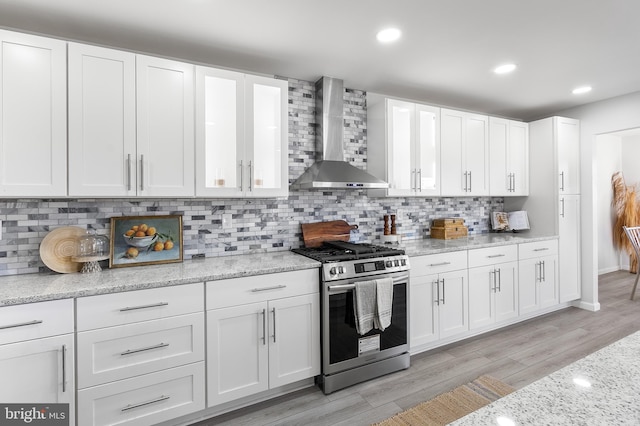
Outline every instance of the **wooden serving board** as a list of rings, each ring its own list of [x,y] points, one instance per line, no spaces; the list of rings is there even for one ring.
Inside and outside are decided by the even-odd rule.
[[[350,231],[358,228],[358,225],[349,225],[345,220],[336,220],[332,221],[320,222],[315,223],[301,224],[305,247],[320,247],[324,241],[349,241],[350,237]]]

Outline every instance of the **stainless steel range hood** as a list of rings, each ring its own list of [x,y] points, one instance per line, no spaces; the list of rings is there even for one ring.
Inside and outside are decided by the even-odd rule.
[[[343,84],[342,80],[322,76],[316,83],[316,116],[320,120],[316,133],[316,162],[310,167],[290,186],[294,189],[312,189],[331,188],[354,189],[389,188],[388,183],[348,163],[344,157],[343,132],[344,121],[343,104]]]

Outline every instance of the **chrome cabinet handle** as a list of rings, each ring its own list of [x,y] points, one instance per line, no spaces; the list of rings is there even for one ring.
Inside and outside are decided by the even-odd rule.
[[[429,264],[430,267],[438,266],[442,266],[449,265],[452,263],[450,262],[440,262],[442,263],[437,263]]]
[[[66,392],[66,345],[62,345],[62,373],[62,392]]]
[[[161,343],[163,342],[159,343],[159,344],[147,347],[136,349],[131,350],[127,350],[124,352],[120,353],[121,356],[132,355],[130,354],[138,353],[151,350],[156,349],[167,347],[170,345],[167,343]]]
[[[251,159],[248,164],[249,174],[249,191],[252,191],[253,189],[253,167]]]
[[[288,286],[284,285],[278,285],[276,286],[267,287],[259,288],[255,288],[251,289],[251,292],[258,292],[270,290],[286,288]]]
[[[422,188],[421,173],[421,169],[418,169],[417,173],[417,177],[419,176],[419,178],[417,178],[417,183],[418,183],[417,188],[418,191],[421,192],[422,192]]]
[[[541,277],[542,277],[541,281],[546,282],[546,266],[545,261],[541,261]]]
[[[131,176],[132,172],[131,167],[131,154],[128,154],[127,161],[127,191],[131,191]]]
[[[498,254],[494,255],[489,255],[486,257],[490,258],[494,258],[503,257],[506,255],[504,254]]]
[[[442,282],[442,303],[444,306],[445,302],[445,280],[443,277]]]
[[[535,251],[545,251],[550,249],[547,247],[543,248],[539,248],[532,250]]]
[[[266,345],[266,309],[263,309],[261,313],[262,314],[263,324],[263,331],[261,341],[262,339],[263,345]]]
[[[412,185],[411,190],[413,190],[415,191],[417,187],[417,169],[413,169],[411,173],[412,173]]]
[[[512,174],[513,183],[512,188],[512,192],[515,192],[516,190],[516,176],[515,172],[513,173]]]
[[[489,270],[490,279],[490,290],[494,292],[495,294],[496,290],[496,283],[495,274],[495,270],[491,270],[490,272]],[[491,285],[492,283],[493,285],[492,287]]]
[[[26,326],[39,324],[43,323],[43,320],[33,320],[27,322],[12,324],[1,326],[0,325],[0,329],[6,329],[20,327]]]
[[[496,270],[497,274],[497,292],[501,292],[501,269],[499,268]]]
[[[239,166],[240,172],[240,191],[243,191],[244,189],[244,173],[243,164],[243,160],[240,160]]]
[[[144,155],[141,155],[140,162],[140,190],[143,191],[144,191]]]
[[[151,308],[155,307],[168,306],[169,302],[159,302],[159,303],[129,307],[121,308],[120,311],[121,312],[143,309]]]
[[[469,180],[469,192],[472,192],[472,176],[471,171],[468,172]]]
[[[155,403],[167,400],[171,397],[169,396],[161,395],[161,396],[155,399],[148,401],[136,404],[130,404],[121,409],[122,412],[141,407]]]
[[[561,212],[560,216],[564,218],[565,216],[565,200],[563,197],[561,200]]]
[[[327,287],[328,291],[347,290],[351,290],[355,289],[355,283],[350,283],[348,284],[336,285],[332,285]],[[400,276],[394,277],[393,280],[394,285],[397,283],[401,283],[405,281],[409,278],[409,275],[402,275]]]
[[[468,173],[466,170],[464,173],[464,187],[463,191],[466,192],[468,192]]]
[[[440,285],[440,281],[439,279],[431,283],[436,285],[436,298],[433,302],[437,304],[435,305],[440,305],[440,290],[439,283]]]
[[[564,171],[563,170],[560,174],[561,180],[560,190],[563,191],[565,190],[564,173]]]
[[[272,308],[273,322],[273,335],[272,335],[274,344],[276,341],[276,309],[274,308]]]

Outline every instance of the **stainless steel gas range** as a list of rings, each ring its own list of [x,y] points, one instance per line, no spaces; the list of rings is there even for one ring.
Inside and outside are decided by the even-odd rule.
[[[319,379],[319,384],[326,395],[342,388],[396,371],[408,368],[410,363],[408,339],[409,273],[409,260],[402,250],[389,247],[366,244],[358,244],[335,241],[325,242],[322,247],[294,249],[295,252],[322,262],[322,267],[320,272],[321,298],[322,373]],[[356,282],[390,277],[393,281],[393,291],[391,325],[383,331],[375,328],[363,335],[359,334],[355,327],[354,294]]]

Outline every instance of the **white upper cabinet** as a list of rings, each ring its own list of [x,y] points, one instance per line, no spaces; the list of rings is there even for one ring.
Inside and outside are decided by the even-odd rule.
[[[557,156],[559,177],[559,194],[579,194],[580,190],[579,177],[580,179],[579,160],[580,153],[579,140],[579,120],[562,117],[554,117],[554,138],[557,144]]]
[[[194,185],[194,65],[142,55],[137,55],[136,69],[137,73],[137,194],[143,196],[191,196],[195,194]]]
[[[370,92],[367,97],[368,131],[368,171],[389,183],[389,189],[369,191],[373,195],[400,196],[436,196],[440,194],[440,108],[383,97]]]
[[[441,195],[446,196],[464,196],[489,195],[489,157],[488,116],[454,110],[441,109]]]
[[[133,168],[136,157],[135,86],[135,54],[127,52],[74,43],[69,43],[68,51],[69,79],[69,196],[121,196],[136,195],[137,179]]]
[[[194,195],[194,101],[193,65],[93,46],[69,43],[69,196],[138,196],[169,197]]]
[[[521,122],[498,118],[490,117],[489,123],[490,153],[490,196],[523,196],[528,195],[528,182],[529,178],[528,165],[528,124]]]
[[[279,197],[288,195],[288,106],[288,81],[204,67],[196,67],[196,196],[235,197]]]
[[[67,195],[66,59],[66,45],[64,41],[0,30],[0,195],[6,197],[51,197]]]

